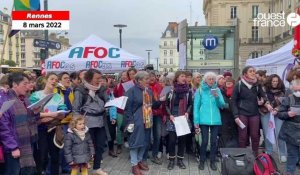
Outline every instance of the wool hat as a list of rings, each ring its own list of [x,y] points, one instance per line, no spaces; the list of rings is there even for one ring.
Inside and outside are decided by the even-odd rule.
[[[230,72],[224,72],[223,76],[225,77],[228,76],[232,77],[232,73]]]

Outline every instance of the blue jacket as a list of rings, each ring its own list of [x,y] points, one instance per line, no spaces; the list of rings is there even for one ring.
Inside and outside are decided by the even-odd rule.
[[[193,110],[194,116],[194,124],[197,125],[222,125],[220,112],[219,108],[223,108],[225,107],[225,103],[221,92],[219,88],[218,89],[216,83],[212,86],[214,87],[210,87],[203,81],[202,80],[200,88],[196,91],[194,99],[194,112]],[[218,97],[214,97],[211,93],[212,88],[217,90]]]

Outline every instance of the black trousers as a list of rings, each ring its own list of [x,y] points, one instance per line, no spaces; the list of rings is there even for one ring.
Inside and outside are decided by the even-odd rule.
[[[105,127],[100,127],[102,128],[89,128],[89,132],[93,141],[93,142],[95,149],[95,153],[93,169],[96,170],[100,168],[101,168],[101,160],[103,159],[102,155],[104,152],[104,150],[107,138],[106,134]]]
[[[39,156],[35,156],[38,161],[36,162],[37,166],[38,173],[41,173],[42,171],[46,171],[47,166],[48,162],[48,155],[50,155],[50,171],[51,175],[58,175],[59,173],[59,155],[60,149],[54,145],[53,138],[54,138],[55,130],[55,129],[48,133],[47,130],[39,130],[38,133],[38,138],[37,153],[39,153]]]
[[[114,150],[114,142],[116,138],[116,129],[117,125],[115,123],[114,125],[110,122],[112,121],[108,121],[109,132],[111,137],[111,140],[108,142],[109,150],[112,151]]]
[[[175,153],[176,147],[176,142],[178,138],[178,144],[177,157],[182,159],[184,158],[185,144],[185,136],[181,136],[177,137],[176,132],[170,131],[172,132],[169,132],[169,144],[168,148],[169,146],[168,152],[169,150],[169,157],[172,159],[174,159],[176,155]]]

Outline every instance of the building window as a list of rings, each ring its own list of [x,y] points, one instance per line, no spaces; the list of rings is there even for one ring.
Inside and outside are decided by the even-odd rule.
[[[0,24],[0,33],[4,32],[3,31],[3,26],[4,25]]]
[[[39,57],[39,53],[34,53],[35,60],[36,59],[40,58]]]
[[[167,68],[164,68],[164,72],[167,72]]]
[[[257,5],[253,5],[252,8],[252,18],[257,18],[257,15],[259,10],[259,6]]]
[[[173,46],[173,41],[170,41],[170,46]]]
[[[21,51],[24,52],[25,52],[25,46],[23,44],[21,47]]]
[[[204,50],[200,50],[199,54],[200,52],[200,55],[202,55],[204,54]]]
[[[252,59],[257,58],[259,57],[259,53],[256,51],[252,52],[251,55]]]
[[[25,53],[21,53],[21,59],[25,59],[26,56]]]
[[[171,71],[169,72],[173,72],[173,68],[168,69]]]
[[[258,26],[252,26],[252,41],[258,41]]]
[[[173,64],[173,58],[170,58],[170,64]]]
[[[173,56],[173,50],[170,50],[170,56]]]
[[[237,7],[235,6],[231,6],[231,10],[230,17],[231,19],[235,19],[237,16]]]
[[[167,41],[164,41],[164,46],[167,46]]]
[[[164,59],[164,64],[167,64],[167,59]]]
[[[25,43],[25,38],[21,38],[21,43]]]
[[[164,50],[164,56],[167,56],[167,50]]]

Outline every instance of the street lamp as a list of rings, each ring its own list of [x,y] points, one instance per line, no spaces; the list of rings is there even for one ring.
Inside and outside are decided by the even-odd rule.
[[[122,48],[122,28],[128,27],[126,26],[128,25],[121,24],[118,24],[114,25],[114,27],[119,28],[120,42],[120,48]]]
[[[149,50],[144,50],[148,52],[148,64],[150,64],[150,52],[153,50],[147,49]]]

